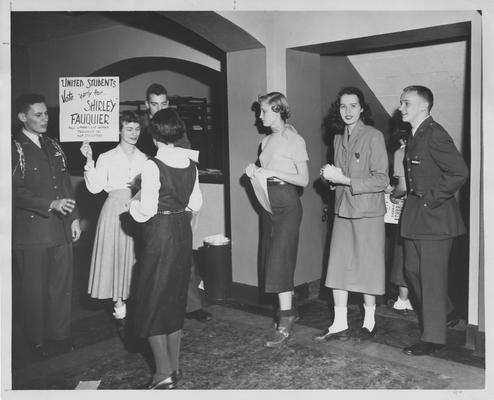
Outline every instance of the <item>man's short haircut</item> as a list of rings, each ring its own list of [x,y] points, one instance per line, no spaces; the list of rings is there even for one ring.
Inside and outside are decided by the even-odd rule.
[[[28,93],[30,94],[25,94],[21,95],[16,99],[15,104],[15,108],[17,113],[26,113],[28,112],[31,105],[38,103],[46,103],[45,100],[44,96],[38,94],[32,93]]]
[[[411,85],[411,86],[404,87],[403,92],[409,92],[414,91],[428,103],[428,111],[429,113],[433,106],[433,95],[432,91],[428,88],[424,86],[416,85]]]
[[[153,94],[158,96],[161,95],[165,95],[168,99],[168,94],[166,88],[162,85],[157,83],[153,83],[147,88],[146,93],[146,100],[149,101],[150,95]]]

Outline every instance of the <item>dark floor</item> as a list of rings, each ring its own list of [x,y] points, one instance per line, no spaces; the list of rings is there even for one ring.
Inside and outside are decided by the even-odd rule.
[[[232,300],[219,305],[210,305],[207,309],[213,313],[213,320],[206,323],[186,319],[180,362],[185,376],[179,385],[180,389],[463,389],[480,389],[484,387],[485,365],[484,360],[463,347],[465,339],[465,321],[461,321],[453,328],[448,330],[448,347],[431,357],[409,357],[401,353],[402,348],[415,342],[419,336],[415,312],[400,316],[384,305],[377,307],[376,318],[378,333],[374,341],[362,343],[356,341],[317,343],[312,340],[313,335],[328,326],[330,317],[328,305],[317,299],[304,302],[299,305],[300,320],[296,323],[294,339],[282,349],[266,349],[262,344],[271,331],[271,309],[266,306],[241,304]],[[110,312],[111,303],[90,301],[85,293],[86,271],[81,265],[87,265],[83,256],[77,260],[75,269],[72,332],[75,351],[51,355],[41,360],[34,359],[28,349],[17,325],[13,325],[12,389],[74,389],[86,385],[90,388],[107,389],[136,389],[148,380],[153,370],[146,343],[128,338],[123,342],[119,337]],[[362,314],[358,305],[350,305],[349,310],[349,322],[351,329],[356,330],[361,326]]]

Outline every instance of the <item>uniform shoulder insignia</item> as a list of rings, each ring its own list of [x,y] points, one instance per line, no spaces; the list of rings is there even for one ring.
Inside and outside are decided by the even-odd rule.
[[[18,163],[14,169],[12,173],[13,176],[15,172],[18,167],[20,168],[21,176],[23,178],[24,178],[25,170],[25,158],[22,146],[17,140],[13,140],[14,145],[15,143],[17,154],[18,152],[19,158]]]
[[[62,159],[63,169],[66,170],[67,168],[67,162],[65,154],[58,141],[48,136],[45,136],[50,142],[56,150],[57,151],[55,155],[56,156],[60,156]]]

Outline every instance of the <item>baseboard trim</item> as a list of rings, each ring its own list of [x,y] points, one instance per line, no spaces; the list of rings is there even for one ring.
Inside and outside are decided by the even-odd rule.
[[[271,303],[275,297],[275,294],[268,294],[262,293],[258,287],[251,285],[236,282],[232,282],[231,298],[239,302],[247,304],[262,304]],[[299,303],[310,299],[317,298],[319,294],[319,290],[320,280],[310,282],[297,285],[294,289],[296,298]]]
[[[474,325],[468,324],[466,331],[466,340],[465,347],[468,349],[473,350],[473,354],[476,356],[485,358],[485,332],[479,331],[478,326]]]

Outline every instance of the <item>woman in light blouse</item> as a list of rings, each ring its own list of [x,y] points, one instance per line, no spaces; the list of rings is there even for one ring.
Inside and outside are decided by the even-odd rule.
[[[184,320],[192,258],[192,250],[191,211],[198,211],[202,204],[202,196],[199,187],[197,168],[188,155],[191,153],[173,146],[185,135],[185,125],[174,109],[163,109],[154,115],[150,125],[154,141],[158,148],[157,155],[146,162],[143,168],[140,199],[131,200],[129,212],[136,221],[143,223],[143,238],[142,258],[139,264],[139,274],[133,300],[135,318],[132,318],[137,335],[148,339],[155,360],[156,370],[151,380],[144,388],[151,389],[174,389],[180,376],[179,363],[180,342]]]
[[[119,322],[123,323],[126,313],[125,300],[128,298],[132,272],[135,261],[134,241],[129,231],[129,227],[125,225],[125,213],[128,217],[126,205],[132,196],[131,190],[136,178],[138,178],[147,159],[146,155],[135,147],[140,134],[140,119],[136,113],[129,111],[122,111],[119,118],[120,142],[116,147],[100,155],[94,167],[90,143],[84,142],[81,148],[81,152],[87,159],[85,167],[84,177],[87,188],[90,192],[96,194],[103,190],[107,192],[108,196],[101,210],[97,225],[92,255],[88,288],[88,292],[92,298],[103,299],[112,298],[115,304],[114,316]]]
[[[277,327],[273,337],[264,344],[268,347],[276,347],[281,345],[289,339],[295,319],[295,311],[292,303],[294,284],[294,272],[296,264],[300,223],[302,218],[302,207],[296,187],[306,187],[309,179],[307,162],[308,158],[304,139],[297,132],[294,127],[286,122],[289,117],[289,107],[285,96],[278,92],[272,92],[258,98],[261,112],[260,117],[264,126],[271,128],[271,134],[263,139],[261,145],[262,151],[259,157],[261,168],[257,168],[253,163],[246,168],[246,174],[250,177],[260,174],[267,179],[268,194],[272,213],[262,210],[261,249],[261,275],[265,292],[278,294],[280,312]]]
[[[335,217],[331,239],[329,262],[325,285],[333,289],[334,307],[334,321],[322,334],[316,336],[315,340],[321,341],[335,339],[345,340],[349,338],[347,314],[348,291],[363,293],[365,314],[363,324],[358,335],[358,340],[365,340],[374,337],[376,333],[375,320],[375,296],[385,293],[385,235],[384,216],[385,212],[384,191],[389,184],[387,151],[382,133],[371,126],[370,111],[363,94],[358,88],[348,87],[341,90],[331,110],[341,130],[334,136],[334,165],[326,165],[320,170],[323,177],[330,182],[335,190]]]

